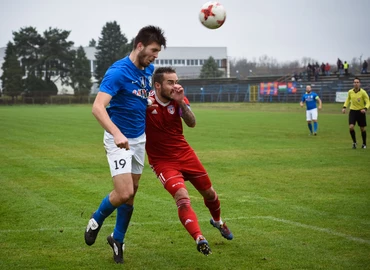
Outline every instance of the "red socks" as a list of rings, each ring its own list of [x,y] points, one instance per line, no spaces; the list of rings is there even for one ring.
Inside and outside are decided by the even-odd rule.
[[[221,214],[220,202],[218,198],[217,193],[215,197],[213,200],[208,200],[204,199],[204,202],[207,208],[208,208],[213,219],[213,220],[217,222],[220,221],[220,212]]]
[[[190,201],[190,199],[186,198],[177,201],[176,204],[178,208],[178,215],[181,222],[190,235],[192,236],[194,240],[196,240],[198,236],[202,235],[198,221],[197,217],[191,206]]]

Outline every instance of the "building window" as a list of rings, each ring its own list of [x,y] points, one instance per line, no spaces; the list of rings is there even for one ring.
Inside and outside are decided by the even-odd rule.
[[[172,60],[173,59],[169,60],[169,65],[172,65],[173,60],[172,62]]]
[[[195,61],[194,59],[194,63],[197,67],[199,64],[198,63],[198,59],[196,59]]]
[[[160,64],[163,65],[164,64],[164,60],[160,60]]]
[[[190,66],[190,60],[187,60],[187,64],[185,65]]]

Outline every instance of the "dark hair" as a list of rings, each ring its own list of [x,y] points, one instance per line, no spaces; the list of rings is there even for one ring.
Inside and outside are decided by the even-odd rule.
[[[163,82],[163,78],[165,73],[176,73],[175,69],[171,67],[160,67],[156,69],[153,74],[153,83],[157,83],[155,82],[161,83]]]
[[[164,37],[164,33],[162,29],[158,27],[150,25],[149,26],[143,27],[138,33],[134,40],[134,47],[135,49],[140,41],[144,46],[147,46],[154,42],[158,43],[160,45],[166,48],[166,38]]]
[[[352,80],[355,81],[353,80],[358,80],[360,82],[362,81],[357,77],[356,77]]]

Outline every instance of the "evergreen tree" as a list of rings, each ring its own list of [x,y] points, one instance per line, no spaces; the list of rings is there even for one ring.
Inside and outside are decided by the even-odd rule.
[[[218,69],[218,67],[217,63],[213,57],[209,57],[207,61],[203,64],[200,75],[200,78],[214,78],[221,77],[223,74],[223,72]]]
[[[87,46],[92,47],[96,47],[96,40],[95,39],[91,39],[89,42],[89,45]]]
[[[74,56],[74,52],[71,48],[74,43],[66,40],[71,32],[54,28],[50,28],[43,33],[43,36],[39,35],[34,27],[27,27],[25,28],[21,28],[19,32],[13,32],[14,42],[18,57],[22,59],[22,67],[25,75],[30,78],[25,81],[25,87],[29,96],[35,96],[39,95],[46,98],[49,95],[57,94],[58,90],[54,82],[60,79],[62,83],[68,85],[69,81],[69,73],[72,67]],[[46,82],[41,84],[40,80],[42,80]],[[35,91],[35,93],[30,92]]]
[[[74,42],[66,40],[69,37],[70,31],[63,30],[55,28],[50,28],[43,33],[43,44],[40,49],[40,59],[38,62],[38,66],[42,67],[44,78],[43,78],[46,82],[50,82],[52,77],[58,75],[58,77],[53,78],[54,81],[61,80],[62,84],[68,85],[69,77],[69,72],[71,71],[73,63],[75,53],[72,49]]]
[[[15,47],[13,43],[9,42],[6,47],[4,60],[2,67],[3,73],[0,78],[2,82],[3,90],[3,94],[7,95],[12,97],[12,100],[14,104],[15,98],[23,92],[23,85],[22,81],[23,73],[20,63],[17,56]]]
[[[95,77],[100,83],[107,69],[116,61],[124,57],[129,53],[131,49],[127,43],[128,41],[125,35],[121,33],[120,27],[115,20],[114,22],[108,22],[103,28],[98,42],[97,51],[95,55],[97,63],[97,66],[95,72]]]
[[[74,62],[74,68],[72,69],[70,77],[71,81],[71,85],[74,90],[75,97],[76,96],[86,96],[90,94],[91,89],[92,85],[90,67],[90,62],[87,58],[84,50],[82,46],[80,46],[76,52],[76,56]]]
[[[34,27],[24,27],[26,28],[21,28],[19,32],[13,32],[13,38],[18,57],[21,59],[22,67],[25,76],[28,73],[41,76],[42,72],[42,68],[37,66],[37,62],[39,61],[40,55],[40,47],[43,45],[44,41],[40,35]]]

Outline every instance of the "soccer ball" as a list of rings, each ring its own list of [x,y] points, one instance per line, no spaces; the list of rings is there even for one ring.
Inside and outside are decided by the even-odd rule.
[[[226,17],[226,12],[223,6],[219,3],[210,1],[211,2],[208,2],[203,5],[199,14],[199,19],[202,24],[206,27],[210,29],[216,29],[220,27],[224,24]]]

